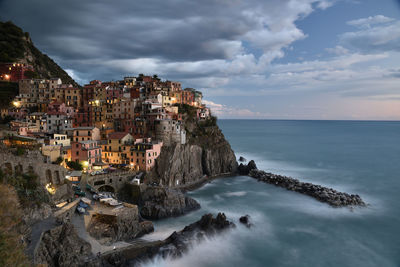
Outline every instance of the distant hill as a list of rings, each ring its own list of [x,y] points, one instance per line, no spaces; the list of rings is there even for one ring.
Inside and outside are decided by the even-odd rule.
[[[23,32],[23,30],[11,22],[0,22],[0,63],[8,63],[17,62],[32,65],[34,68],[38,78],[48,78],[57,77],[62,79],[63,83],[70,83],[76,86],[78,85],[61,67],[45,54],[44,54],[34,46],[28,32]]]

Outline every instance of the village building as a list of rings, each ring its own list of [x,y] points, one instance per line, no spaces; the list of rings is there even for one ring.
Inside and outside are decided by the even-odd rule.
[[[71,160],[78,163],[82,164],[84,170],[88,171],[92,170],[95,165],[100,165],[102,164],[101,157],[101,146],[99,146],[97,141],[91,140],[87,141],[72,142],[71,146]]]

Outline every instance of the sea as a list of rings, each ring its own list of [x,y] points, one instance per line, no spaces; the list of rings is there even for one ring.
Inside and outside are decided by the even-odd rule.
[[[219,120],[218,124],[238,157],[242,156],[248,160],[254,159],[259,169],[278,174],[286,175],[305,181],[333,188],[337,190],[360,195],[368,203],[368,207],[346,208],[333,208],[310,197],[257,181],[249,177],[239,176],[216,179],[197,190],[187,193],[201,204],[201,209],[180,217],[167,219],[155,222],[155,232],[145,238],[151,240],[164,239],[172,233],[197,220],[205,213],[213,213],[224,212],[228,219],[236,223],[237,228],[199,243],[195,242],[187,253],[180,259],[159,258],[143,263],[143,266],[186,266],[190,267],[211,266],[272,266],[327,267],[331,266],[390,267],[400,266],[400,122],[354,121],[301,121],[279,120]],[[241,215],[249,215],[254,226],[249,229],[237,221]]]

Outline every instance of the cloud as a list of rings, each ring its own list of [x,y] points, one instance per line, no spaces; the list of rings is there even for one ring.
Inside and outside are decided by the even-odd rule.
[[[191,1],[173,0],[169,1],[151,0],[142,1],[120,0],[114,4],[104,0],[75,0],[63,1],[43,0],[39,1],[23,0],[4,0],[0,2],[1,19],[7,20],[11,19],[30,33],[36,45],[47,54],[56,58],[63,68],[74,70],[75,74],[87,81],[91,79],[115,79],[120,77],[122,71],[133,74],[137,72],[158,73],[162,68],[158,64],[173,66],[173,70],[161,73],[169,77],[202,77],[212,72],[220,78],[238,73],[244,69],[262,69],[274,60],[284,56],[284,50],[294,42],[308,37],[297,27],[296,22],[312,13],[315,8],[324,9],[331,5],[333,1],[321,0],[217,0]]]
[[[219,118],[265,118],[269,115],[265,113],[255,112],[248,109],[237,108],[231,107],[221,104],[215,103],[211,101],[207,100],[203,100],[203,103],[207,105],[211,110],[212,114],[217,116]]]
[[[353,20],[347,22],[347,24],[353,26],[363,28],[369,28],[373,25],[380,24],[382,24],[394,21],[394,19],[381,15],[377,15],[375,16],[370,16],[370,17]]]
[[[400,21],[382,16],[374,16],[376,17],[371,17],[348,22],[351,25],[360,27],[359,31],[347,32],[339,36],[341,45],[345,47],[352,48],[364,53],[372,53],[390,51],[400,51]]]
[[[332,54],[339,55],[344,55],[349,53],[349,50],[345,48],[342,46],[339,45],[333,48],[326,48],[325,50],[330,53]]]

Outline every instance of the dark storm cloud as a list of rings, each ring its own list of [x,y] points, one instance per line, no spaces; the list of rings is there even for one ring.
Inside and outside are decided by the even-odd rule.
[[[50,54],[54,54],[62,58],[77,59],[98,57],[105,58],[120,58],[153,57],[172,60],[190,60],[221,59],[230,58],[236,45],[228,42],[235,40],[240,35],[251,29],[253,22],[243,16],[240,11],[240,4],[235,4],[235,1],[133,1],[57,1],[51,0],[33,1],[29,0],[11,1],[1,3],[1,10],[8,10],[1,17],[6,20],[11,19],[26,30],[31,32],[32,37],[37,44]]]
[[[167,1],[159,0],[136,1],[130,0],[70,0],[66,1],[56,0],[2,0],[0,4],[0,19],[11,20],[30,33],[35,45],[71,73],[75,74],[75,78],[87,81],[91,79],[116,79],[125,74],[156,73],[171,79],[197,79],[209,76],[212,85],[216,80],[226,82],[229,76],[235,76],[242,72],[249,73],[253,71],[260,72],[275,58],[283,56],[282,49],[305,36],[295,25],[296,20],[307,15],[313,11],[313,3],[327,3],[327,0],[200,0],[171,0]],[[255,58],[255,54],[262,55]]]

